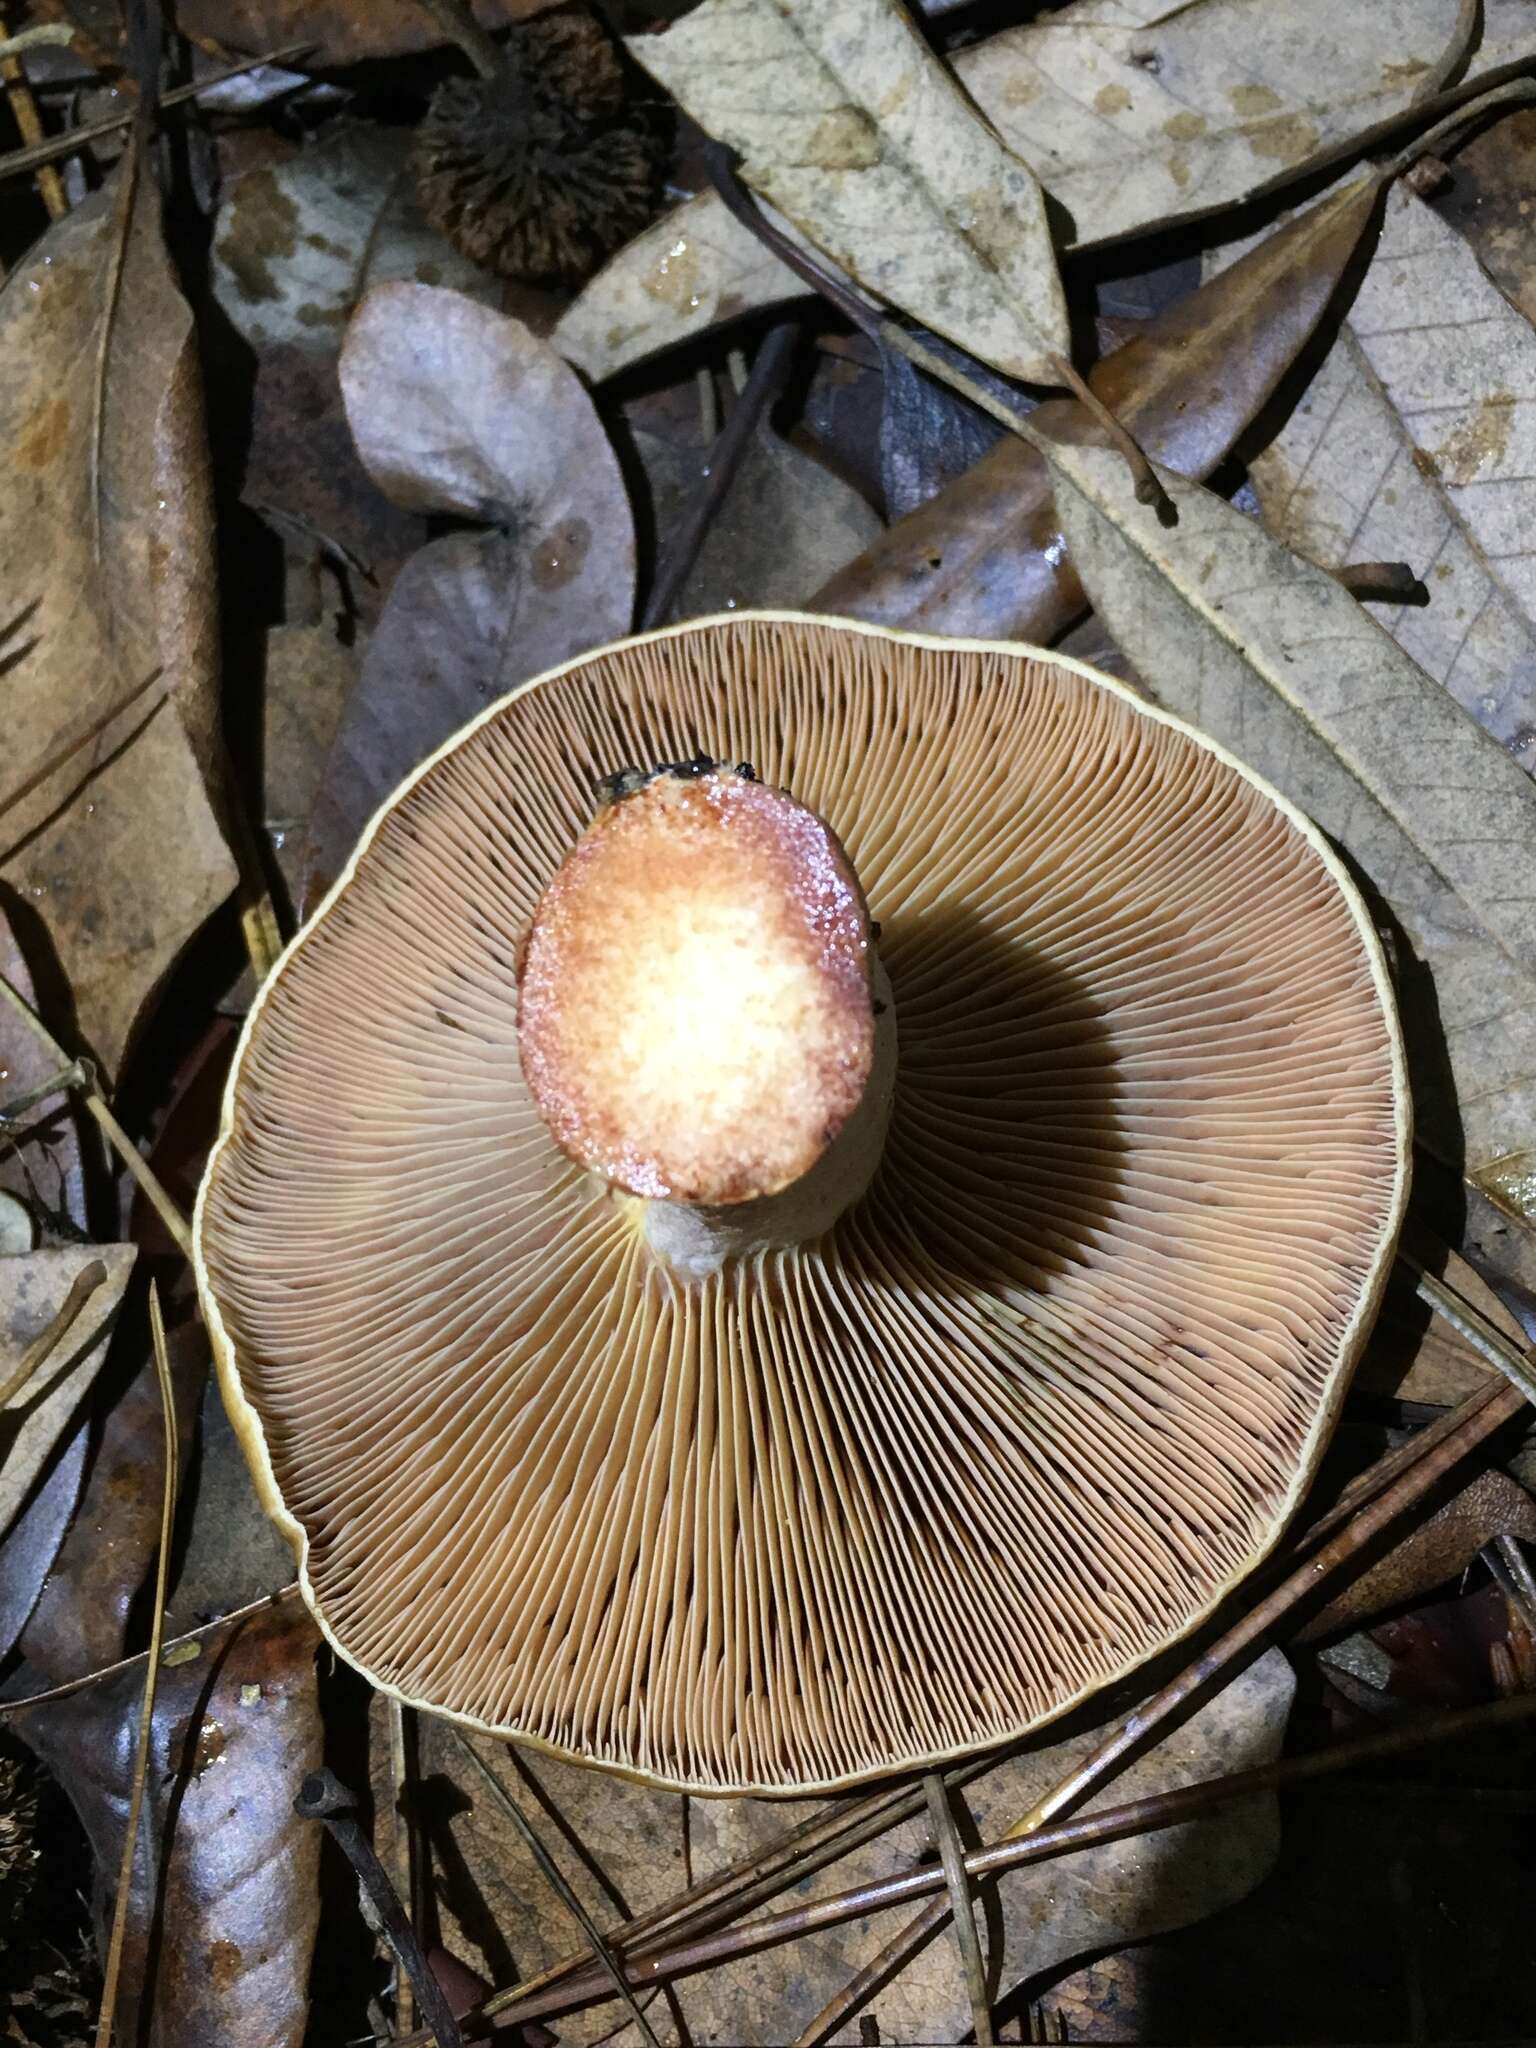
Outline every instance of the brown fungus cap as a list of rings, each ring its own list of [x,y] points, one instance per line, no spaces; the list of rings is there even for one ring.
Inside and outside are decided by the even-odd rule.
[[[447,745],[378,816],[352,866],[266,986],[247,1026],[197,1219],[199,1274],[227,1397],[269,1505],[297,1547],[307,1597],[340,1652],[403,1698],[580,1758],[700,1791],[822,1789],[999,1742],[1044,1722],[1187,1632],[1272,1545],[1308,1479],[1379,1296],[1405,1199],[1409,1112],[1382,958],[1362,905],[1326,844],[1283,800],[1207,741],[1074,663],[1025,651],[768,614],[707,621],[604,649],[524,687]],[[653,1258],[626,1198],[567,1158],[539,1113],[519,1062],[515,968],[539,902],[592,819],[592,786],[617,765],[699,755],[752,765],[832,825],[877,919],[900,1032],[895,1108],[874,1185],[823,1237],[684,1280]]]

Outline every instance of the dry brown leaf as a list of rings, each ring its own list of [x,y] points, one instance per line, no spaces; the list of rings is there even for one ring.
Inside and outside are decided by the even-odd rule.
[[[501,298],[499,281],[480,270],[428,225],[419,207],[410,170],[411,132],[343,122],[280,163],[249,170],[232,185],[217,216],[211,270],[213,295],[236,329],[258,350],[284,344],[319,353],[334,352],[353,308],[369,288],[398,278],[451,287],[495,304]]]
[[[338,872],[364,823],[392,788],[450,733],[518,682],[629,629],[634,599],[634,525],[621,470],[590,398],[569,365],[525,327],[454,292],[397,283],[370,292],[350,326],[340,368],[349,421],[366,467],[395,503],[486,520],[490,531],[452,534],[419,550],[396,578],[327,759],[308,834],[306,903]]]
[[[22,615],[6,680],[7,746],[0,814],[1,873],[37,916],[69,982],[82,1035],[108,1069],[116,1067],[140,1010],[193,930],[231,891],[237,877],[208,795],[218,749],[212,522],[192,320],[168,267],[147,172],[124,187],[125,166],[111,188],[53,225],[0,292],[0,355],[9,367],[0,385],[0,545],[10,597]]]
[[[309,1980],[319,1913],[320,1828],[295,1816],[291,1803],[304,1775],[321,1762],[323,1733],[317,1694],[318,1630],[299,1600],[289,1600],[197,1645],[192,1660],[164,1662],[160,1671],[114,2038],[176,2048],[299,2048],[309,2013]],[[94,1685],[17,1718],[15,1728],[58,1777],[75,1806],[96,1857],[98,1919],[106,1918],[121,1854],[145,1664],[142,1657]]]
[[[266,636],[263,690],[263,822],[268,841],[294,903],[302,897],[305,832],[326,760],[347,701],[360,673],[356,649],[343,643],[328,620],[310,624],[287,624],[271,629]]]
[[[1513,111],[1457,148],[1450,179],[1431,197],[1435,212],[1465,237],[1482,265],[1512,305],[1536,323],[1536,220],[1530,197],[1536,186],[1536,108],[1525,107]]]
[[[1009,152],[918,35],[897,0],[706,0],[662,34],[631,38],[629,49],[706,130],[742,153],[742,175],[850,275],[882,298],[1011,376],[1055,383],[1053,356],[1071,353],[1069,325],[1041,191],[1029,167]]]
[[[1261,1800],[1194,1823],[1007,1874],[996,1889],[1006,1936],[995,1970],[1002,1996],[1022,1980],[1087,1950],[1192,1923],[1242,1897],[1269,1872],[1279,1846],[1275,1803]],[[682,1799],[534,1756],[501,1765],[502,1774],[600,1926],[655,1906],[684,1886],[684,1825],[695,1880],[747,1856],[821,1808],[814,1801],[693,1800],[685,1817]],[[647,2005],[647,2016],[663,2043],[690,2041],[702,2048],[792,2039],[825,2001],[895,1933],[904,1916],[888,1913],[836,1928],[683,1980]],[[484,1904],[484,1921],[465,1917],[454,1930],[455,1942],[500,1983],[544,1968],[582,1945],[580,1930],[539,1873],[522,1842],[456,1762],[452,1742],[423,1720],[424,1770],[465,1786],[464,1809],[433,1824],[453,1842],[473,1882],[456,1893]],[[1102,1806],[1269,1761],[1279,1753],[1295,1686],[1285,1656],[1272,1649],[1090,1804]],[[875,2002],[882,2039],[895,2044],[965,2039],[971,2020],[952,1937],[946,1933],[917,1955]],[[1097,1734],[1089,1729],[997,1766],[960,1795],[980,1837],[993,1840],[1093,1746]],[[830,1866],[786,1904],[909,1868],[931,1848],[921,1819],[892,1832]],[[621,2017],[610,2004],[554,2021],[563,2041],[594,2042],[609,2037]],[[856,2021],[833,2040],[860,2041]]]
[[[1431,593],[1428,607],[1375,607],[1373,613],[1404,649],[1528,767],[1536,766],[1536,543],[1529,526],[1531,479],[1536,469],[1536,329],[1502,297],[1461,237],[1408,189],[1398,186],[1389,196],[1379,245],[1337,341],[1289,419],[1251,469],[1267,525],[1284,542],[1331,570],[1351,561],[1408,560]]]
[[[1536,1124],[1536,905],[1527,881],[1536,857],[1536,787],[1515,762],[1412,662],[1333,578],[1297,557],[1224,500],[1170,472],[1160,472],[1179,517],[1170,529],[1133,497],[1122,458],[1107,449],[1047,442],[1040,439],[1057,479],[1057,508],[1074,562],[1091,597],[1158,701],[1191,720],[1282,789],[1336,839],[1385,900],[1434,982],[1430,988],[1411,959],[1398,962],[1421,1130],[1449,1159],[1458,1159],[1461,1128],[1470,1162],[1480,1164],[1522,1145]],[[1447,1098],[1443,1062],[1449,1056],[1455,1100]]]

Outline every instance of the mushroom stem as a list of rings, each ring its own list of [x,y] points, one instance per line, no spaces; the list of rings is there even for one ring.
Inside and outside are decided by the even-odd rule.
[[[732,768],[705,757],[648,774],[626,769],[609,781],[610,800],[561,866],[536,909],[520,969],[519,1042],[524,1074],[541,1114],[566,1153],[635,1203],[636,1223],[657,1259],[682,1276],[699,1279],[729,1259],[819,1237],[866,1189],[880,1161],[894,1091],[897,1035],[890,986],[878,964],[867,906],[846,853],[827,824],[786,792],[764,786],[745,763]]]

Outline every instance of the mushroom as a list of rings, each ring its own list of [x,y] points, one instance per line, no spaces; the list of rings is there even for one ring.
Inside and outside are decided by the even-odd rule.
[[[1405,1203],[1410,1113],[1387,972],[1367,912],[1326,840],[1289,803],[1203,736],[1065,657],[781,613],[704,619],[599,650],[522,686],[442,747],[374,818],[347,870],[263,989],[244,1031],[196,1221],[198,1275],[226,1398],[266,1503],[296,1548],[305,1595],[335,1648],[387,1692],[478,1727],[666,1785],[709,1793],[824,1790],[1004,1742],[1053,1718],[1190,1631],[1274,1543],[1308,1482],[1378,1302]]]

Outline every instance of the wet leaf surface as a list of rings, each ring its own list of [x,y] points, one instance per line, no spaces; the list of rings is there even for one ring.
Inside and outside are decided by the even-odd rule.
[[[193,1660],[164,1664],[159,1673],[145,1804],[134,1877],[117,2022],[119,2037],[160,2048],[299,2048],[308,2013],[308,1984],[318,1919],[320,1830],[291,1811],[295,1789],[322,1758],[316,1672],[319,1632],[299,1602],[291,1600],[202,1641]],[[109,1912],[125,1827],[144,1671],[142,1657],[98,1683],[18,1718],[17,1729],[67,1788],[96,1855],[98,1918]]]
[[[404,776],[459,726],[525,678],[628,629],[634,601],[635,533],[622,472],[587,393],[560,357],[519,323],[455,294],[422,286],[392,285],[371,294],[349,332],[341,370],[349,417],[363,460],[395,502],[494,522],[487,531],[452,533],[421,548],[396,578],[327,756],[309,828],[307,906],[339,871],[367,819]]]
[[[707,0],[663,34],[631,39],[629,48],[706,131],[742,154],[742,175],[844,271],[877,294],[1011,376],[1056,383],[1051,357],[1070,352],[1068,321],[1040,188],[1028,166],[1009,152],[917,36],[894,0]]]
[[[0,292],[0,444],[11,452],[0,477],[0,549],[25,622],[6,681],[8,722],[0,874],[24,902],[70,986],[80,1033],[109,1070],[116,1066],[142,1008],[191,934],[231,891],[236,877],[208,791],[217,748],[212,525],[191,316],[171,276],[150,194],[124,191],[121,172],[113,187],[54,225]]]

